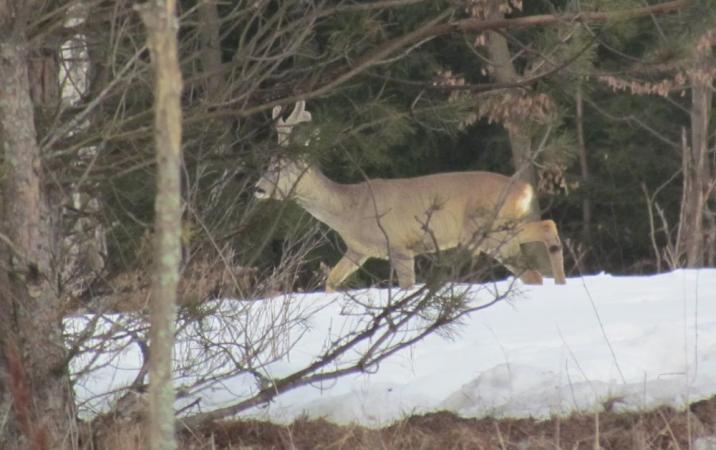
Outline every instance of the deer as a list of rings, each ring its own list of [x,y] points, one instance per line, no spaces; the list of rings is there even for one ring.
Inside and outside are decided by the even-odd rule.
[[[534,220],[536,205],[535,192],[530,184],[505,175],[484,171],[453,172],[398,179],[370,179],[354,184],[346,184],[335,182],[322,173],[319,167],[300,158],[278,157],[271,158],[268,167],[255,185],[254,194],[257,199],[294,200],[315,218],[337,232],[346,246],[346,251],[327,276],[325,290],[332,293],[370,258],[387,259],[395,272],[401,289],[409,289],[415,285],[414,259],[416,255],[464,246],[475,256],[482,252],[492,256],[525,284],[538,285],[543,284],[543,274],[535,269],[516,264],[521,258],[521,244],[541,243],[547,251],[551,273],[556,284],[566,284],[562,247],[555,222],[551,220]],[[272,112],[280,147],[288,147],[291,133],[296,125],[313,120],[311,113],[305,109],[305,101],[299,101],[285,120],[282,116],[282,106],[275,106]]]

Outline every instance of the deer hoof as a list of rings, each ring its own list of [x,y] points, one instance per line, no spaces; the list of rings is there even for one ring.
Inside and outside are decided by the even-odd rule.
[[[543,279],[541,275],[537,272],[533,270],[527,270],[520,276],[520,280],[525,284],[530,285],[543,285]]]

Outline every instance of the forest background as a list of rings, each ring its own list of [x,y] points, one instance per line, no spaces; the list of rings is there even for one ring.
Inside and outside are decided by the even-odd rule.
[[[394,178],[460,170],[486,170],[517,175],[537,187],[543,217],[556,220],[565,246],[566,268],[570,276],[603,271],[614,274],[656,273],[680,267],[716,266],[716,151],[712,110],[716,3],[682,0],[653,3],[633,0],[531,1],[510,0],[228,1],[181,1],[178,5],[178,60],[182,75],[181,246],[180,314],[188,314],[208,298],[256,299],[280,292],[319,289],[325,278],[325,268],[338,260],[343,245],[333,233],[290,202],[256,202],[251,188],[271,158],[286,151],[277,145],[271,109],[305,99],[314,119],[300,130],[291,152],[318,164],[333,180],[350,183],[376,177]],[[35,400],[27,411],[15,409],[9,435],[28,435],[26,418],[40,411],[54,432],[63,434],[75,413],[68,362],[83,350],[87,335],[66,333],[61,319],[82,311],[132,311],[147,306],[157,176],[154,149],[152,72],[144,24],[130,1],[0,1],[0,138],[2,142],[2,322],[3,372],[10,377],[0,391],[7,406],[26,389]],[[419,282],[439,273],[452,280],[481,281],[506,274],[499,267],[485,271],[490,261],[464,264],[458,253],[448,262],[428,255],[417,262]],[[384,285],[390,277],[387,263],[373,261],[350,281],[349,286]],[[23,368],[25,375],[12,377],[13,368]]]

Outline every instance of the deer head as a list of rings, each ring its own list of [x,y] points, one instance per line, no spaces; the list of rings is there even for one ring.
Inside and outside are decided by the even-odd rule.
[[[282,200],[290,197],[296,185],[308,167],[306,163],[298,159],[275,157],[270,160],[269,166],[255,186],[255,196],[259,199],[273,198]],[[288,148],[290,136],[295,126],[304,122],[310,122],[312,118],[311,113],[305,110],[305,101],[299,101],[285,121],[281,116],[283,107],[277,106],[273,108],[272,116],[275,121],[279,146]]]

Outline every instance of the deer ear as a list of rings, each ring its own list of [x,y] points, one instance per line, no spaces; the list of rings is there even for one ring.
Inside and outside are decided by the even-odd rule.
[[[301,100],[296,102],[293,110],[290,114],[285,122],[293,126],[299,123],[311,120],[311,116],[309,112],[305,110],[305,100]]]
[[[282,111],[282,107],[280,106],[275,106],[272,111],[272,117],[274,120],[278,118],[280,115]]]

